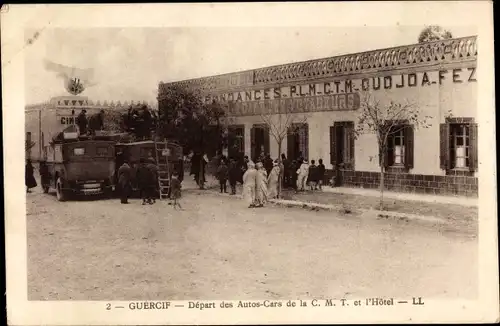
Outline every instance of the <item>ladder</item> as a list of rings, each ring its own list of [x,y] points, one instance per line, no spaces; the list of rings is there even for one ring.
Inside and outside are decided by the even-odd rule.
[[[158,180],[160,200],[169,199],[170,191],[170,177],[171,177],[169,164],[168,157],[164,151],[168,150],[166,141],[162,142],[157,142],[155,139],[154,143],[155,147],[156,161],[158,169]]]

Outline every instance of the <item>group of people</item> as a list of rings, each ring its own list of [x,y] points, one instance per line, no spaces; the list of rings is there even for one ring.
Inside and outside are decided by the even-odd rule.
[[[278,194],[278,190],[281,172],[278,161],[273,161],[273,166],[270,172],[268,174],[262,162],[254,163],[250,161],[247,164],[247,168],[243,175],[243,196],[248,203],[250,208],[253,207],[263,207],[267,200],[273,198],[277,198]]]
[[[255,159],[256,163],[250,160],[248,156],[244,156],[243,161],[239,162],[234,159],[227,160],[223,155],[221,158],[215,176],[219,181],[221,193],[228,193],[227,184],[229,182],[231,195],[236,195],[236,186],[239,181],[243,186],[243,195],[250,207],[262,207],[269,198],[278,198],[278,189],[280,181],[285,189],[291,187],[298,191],[305,191],[308,187],[311,191],[318,190],[322,190],[322,187],[326,169],[322,159],[319,159],[317,165],[315,160],[308,161],[299,154],[299,158],[290,162],[283,153],[280,161],[271,159],[270,155],[260,155]]]
[[[308,160],[304,158],[299,154],[298,158],[290,162],[283,156],[284,173],[283,180],[284,187],[288,188],[289,187],[293,188],[297,191],[304,191],[309,186],[309,190],[321,190],[325,176],[326,169],[322,159],[319,159],[317,166],[315,160],[311,160],[311,165]]]
[[[141,157],[140,163],[136,170],[136,179],[142,201],[142,205],[150,204],[151,205],[155,203],[158,189],[158,168],[154,159],[152,158],[146,159]],[[129,204],[128,199],[133,191],[132,182],[133,170],[127,161],[128,160],[124,160],[118,170],[118,182],[121,204]],[[177,172],[172,174],[170,182],[170,198],[174,200],[174,206],[180,206],[177,199],[180,197],[181,185]]]
[[[311,160],[311,164],[309,164],[308,160],[304,159],[298,168],[296,172],[297,177],[296,184],[296,191],[304,191],[308,185],[311,191],[318,190],[322,190],[322,186],[326,168],[321,158],[318,161],[318,165],[315,164],[315,160]]]
[[[78,127],[80,135],[95,135],[96,131],[104,129],[104,115],[105,113],[103,109],[98,113],[90,116],[90,118],[87,118],[86,111],[84,108],[79,114],[76,119],[76,124]]]

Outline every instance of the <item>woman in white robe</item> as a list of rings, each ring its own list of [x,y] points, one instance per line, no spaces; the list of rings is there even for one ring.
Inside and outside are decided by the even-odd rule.
[[[307,179],[309,172],[309,168],[308,161],[304,160],[300,167],[297,171],[298,176],[297,181],[297,191],[304,191],[307,183]]]
[[[267,173],[261,162],[260,162],[255,166],[257,167],[256,186],[256,207],[263,207],[263,206],[267,200],[268,196],[267,185]]]
[[[256,199],[255,195],[257,171],[255,167],[254,163],[250,162],[248,164],[248,168],[245,172],[243,176],[243,195],[244,199],[249,205],[249,207],[255,207]]]
[[[280,168],[277,161],[273,161],[273,167],[268,177],[268,194],[269,198],[277,198],[278,194],[278,187],[280,175]]]

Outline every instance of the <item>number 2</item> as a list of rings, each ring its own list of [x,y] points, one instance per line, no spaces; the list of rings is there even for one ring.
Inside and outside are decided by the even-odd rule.
[[[108,303],[106,305],[106,310],[111,310],[111,305],[112,304]]]

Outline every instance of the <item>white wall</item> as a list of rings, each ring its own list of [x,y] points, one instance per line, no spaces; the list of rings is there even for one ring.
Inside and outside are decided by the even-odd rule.
[[[389,89],[370,90],[371,94],[383,105],[393,101],[401,103],[411,103],[419,108],[422,116],[428,115],[433,117],[427,121],[431,123],[431,128],[414,130],[414,168],[410,173],[418,174],[439,175],[445,174],[440,168],[439,159],[440,150],[439,131],[439,124],[443,122],[450,109],[455,117],[477,117],[477,82],[468,82],[471,72],[464,67],[461,72],[456,71],[462,83],[453,82],[453,71],[449,68],[447,73],[442,74],[445,78],[440,80],[438,71],[426,72],[431,85],[421,83],[424,76],[422,72],[417,73],[417,85],[413,87],[406,86],[401,88],[394,87],[400,81],[401,75],[393,75],[393,86]],[[309,125],[309,149],[308,158],[317,160],[322,158],[327,168],[331,168],[329,127],[333,125],[335,121],[356,121],[360,111],[329,111],[307,113],[307,121]],[[359,171],[379,171],[378,148],[375,134],[364,134],[359,137],[355,144],[355,169]],[[250,130],[253,124],[263,123],[260,116],[235,117],[235,124],[245,124],[245,146],[246,154],[250,156]],[[277,142],[270,135],[270,147],[272,158],[279,156]],[[362,86],[362,79],[352,80],[354,90]],[[283,142],[282,152],[287,153],[286,136]],[[305,114],[296,114],[299,119]],[[370,84],[373,79],[369,78]]]

